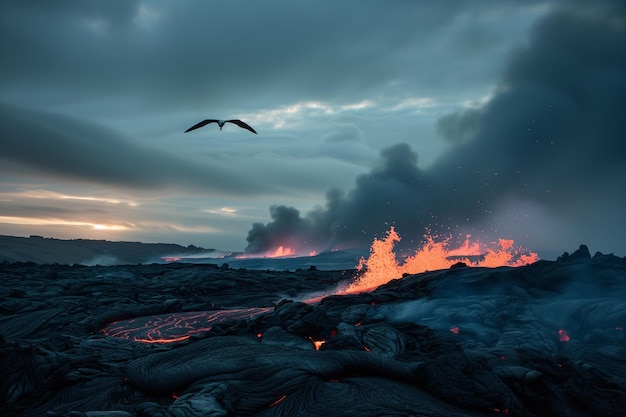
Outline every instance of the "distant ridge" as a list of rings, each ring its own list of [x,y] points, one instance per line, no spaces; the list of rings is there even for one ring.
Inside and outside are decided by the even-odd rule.
[[[208,256],[217,250],[214,249],[206,249],[192,245],[186,247],[175,244],[130,242],[81,239],[64,240],[33,235],[29,237],[19,237],[0,235],[0,262],[32,262],[40,264],[61,264],[106,265],[137,264],[163,262],[162,257],[183,255],[187,256],[202,254]]]

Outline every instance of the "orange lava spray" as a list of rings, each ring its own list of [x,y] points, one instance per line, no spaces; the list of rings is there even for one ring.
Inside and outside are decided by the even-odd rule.
[[[405,274],[416,274],[424,272],[448,268],[458,262],[463,262],[469,266],[495,267],[502,266],[523,266],[539,260],[538,254],[514,246],[514,240],[501,239],[486,246],[478,242],[470,243],[468,237],[461,248],[450,248],[451,238],[436,240],[429,232],[424,235],[424,245],[418,249],[402,263],[398,262],[394,249],[395,244],[401,241],[401,237],[392,226],[383,239],[375,239],[371,245],[369,259],[361,258],[357,266],[360,276],[343,292],[350,293],[368,291],[388,282],[392,279],[400,278]]]

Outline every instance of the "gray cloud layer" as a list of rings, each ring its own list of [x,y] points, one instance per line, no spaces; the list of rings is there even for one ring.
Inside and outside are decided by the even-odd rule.
[[[216,163],[201,165],[162,151],[139,145],[112,131],[91,123],[53,114],[22,109],[0,104],[0,124],[3,130],[0,140],[0,146],[3,150],[0,159],[12,164],[14,169],[21,167],[30,171],[39,172],[39,176],[53,177],[80,183],[104,184],[128,188],[153,189],[169,187],[217,193],[223,195],[260,194],[274,191],[270,185],[260,183]]]
[[[425,225],[446,233],[449,227],[485,235],[536,233],[543,244],[565,244],[571,237],[588,239],[603,247],[626,247],[624,208],[626,204],[626,119],[622,115],[626,91],[626,15],[623,3],[609,2],[591,11],[578,3],[571,3],[551,14],[535,28],[527,47],[516,52],[509,61],[496,94],[483,108],[445,116],[438,121],[438,130],[455,145],[428,170],[418,168],[416,153],[406,144],[398,144],[381,152],[382,165],[357,178],[355,188],[345,195],[331,192],[326,206],[303,216],[288,207],[277,206],[271,209],[273,221],[267,224],[255,224],[248,234],[248,251],[267,250],[286,241],[302,246],[323,242],[327,248],[344,245],[369,245],[372,235],[380,234],[393,223],[403,235],[415,238],[422,235]],[[558,236],[546,236],[546,230],[554,231]]]
[[[78,100],[87,97],[125,96],[140,98],[144,111],[153,107],[195,109],[199,106],[223,108],[265,106],[271,92],[271,101],[288,102],[296,98],[327,100],[345,97],[368,97],[383,86],[392,95],[420,83],[423,97],[444,91],[452,92],[470,84],[489,85],[488,72],[467,71],[460,77],[457,70],[469,59],[486,59],[492,51],[510,47],[505,35],[511,28],[503,24],[492,24],[490,20],[532,5],[533,1],[521,6],[500,2],[454,1],[454,5],[425,1],[399,1],[362,3],[322,1],[296,3],[278,0],[261,2],[208,2],[68,1],[43,6],[41,2],[1,2],[0,49],[4,58],[2,84],[8,92],[29,89],[53,102]],[[477,15],[490,24],[474,25]]]

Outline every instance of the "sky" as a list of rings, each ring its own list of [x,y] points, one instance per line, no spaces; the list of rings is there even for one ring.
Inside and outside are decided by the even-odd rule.
[[[626,7],[622,1],[536,0],[367,1],[178,1],[0,0],[0,234],[170,243],[231,251],[264,252],[286,245],[301,253],[368,245],[393,225],[406,245],[417,245],[425,230],[485,240],[507,238],[535,251],[572,251],[584,242],[594,251],[626,256],[626,117]],[[257,135],[228,123],[221,132],[215,123],[185,134],[185,129],[206,118],[240,118],[255,128]]]

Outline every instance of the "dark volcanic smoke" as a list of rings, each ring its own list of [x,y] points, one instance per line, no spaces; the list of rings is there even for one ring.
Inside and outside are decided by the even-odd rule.
[[[501,80],[491,100],[481,108],[468,109],[441,117],[436,126],[438,133],[452,146],[430,169],[419,168],[417,155],[408,143],[399,143],[382,151],[380,165],[356,178],[356,187],[346,194],[336,190],[329,190],[325,207],[319,207],[302,216],[294,207],[274,206],[270,209],[272,221],[266,224],[254,224],[247,237],[249,253],[269,251],[287,245],[299,252],[354,246],[368,246],[374,236],[380,236],[392,225],[406,237],[422,236],[426,226],[436,233],[462,233],[477,234],[484,238],[513,237],[522,244],[544,250],[566,246],[571,241],[586,242],[602,249],[626,248],[626,237],[614,230],[626,230],[623,208],[626,201],[626,119],[622,114],[626,97],[626,15],[623,3],[610,2],[598,13],[583,13],[576,1],[550,13],[532,32],[527,46],[515,52],[506,66]]]

